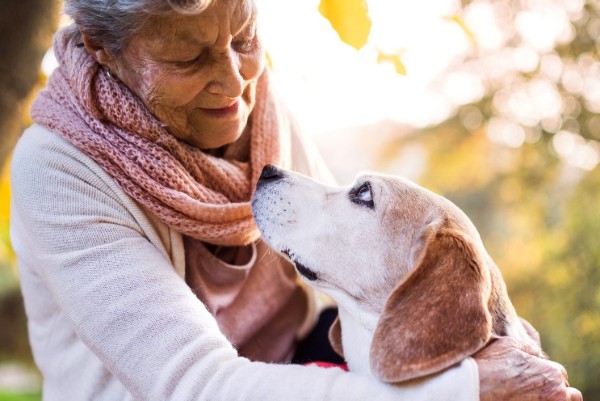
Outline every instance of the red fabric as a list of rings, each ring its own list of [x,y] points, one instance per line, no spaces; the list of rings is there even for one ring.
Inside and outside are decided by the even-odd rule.
[[[345,371],[349,371],[347,365],[345,364],[338,364],[327,362],[322,362],[316,361],[318,362],[310,362],[303,365],[308,366],[316,366],[324,368],[339,368]]]

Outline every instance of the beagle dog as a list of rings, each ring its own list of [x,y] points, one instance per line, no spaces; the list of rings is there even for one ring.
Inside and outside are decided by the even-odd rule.
[[[440,372],[482,349],[495,336],[509,336],[542,353],[538,343],[529,335],[510,301],[500,272],[486,251],[477,230],[467,216],[449,200],[402,178],[377,174],[361,175],[352,186],[341,187],[326,186],[310,178],[268,165],[264,168],[252,200],[253,213],[264,240],[273,249],[289,257],[304,280],[336,301],[339,309],[339,318],[331,327],[329,336],[334,349],[345,358],[351,371],[372,376],[389,383],[397,383]]]

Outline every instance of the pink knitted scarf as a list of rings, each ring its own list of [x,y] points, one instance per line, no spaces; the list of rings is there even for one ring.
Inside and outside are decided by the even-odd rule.
[[[289,143],[284,136],[290,133],[281,121],[282,115],[269,89],[269,82],[266,70],[259,79],[255,104],[245,132],[239,140],[229,145],[221,158],[212,156],[173,137],[134,94],[122,83],[109,78],[102,68],[80,44],[80,36],[72,26],[57,33],[54,43],[54,50],[60,65],[50,77],[46,89],[41,91],[31,107],[31,116],[34,121],[61,135],[89,156],[119,183],[126,193],[153,213],[162,221],[182,233],[205,242],[230,246],[247,244],[258,238],[259,234],[251,213],[249,201],[263,166],[268,163],[288,165],[288,160],[282,160],[280,143]]]

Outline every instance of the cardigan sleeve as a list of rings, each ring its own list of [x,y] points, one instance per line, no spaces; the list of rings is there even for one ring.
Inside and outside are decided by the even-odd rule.
[[[218,328],[216,321],[174,270],[166,252],[157,247],[142,211],[93,161],[56,135],[37,127],[25,133],[15,151],[12,166],[12,207],[11,236],[19,262],[30,325],[30,335],[35,356],[48,384],[44,384],[45,399],[176,400],[405,400],[459,400],[470,401],[478,399],[478,376],[475,362],[469,359],[439,375],[403,386],[392,386],[337,369],[260,363],[241,358]],[[36,318],[47,305],[56,305],[45,311],[56,315],[46,327]],[[94,357],[106,369],[102,377],[97,369],[86,368]],[[114,390],[121,385],[126,391]],[[34,299],[45,294],[47,299]]]

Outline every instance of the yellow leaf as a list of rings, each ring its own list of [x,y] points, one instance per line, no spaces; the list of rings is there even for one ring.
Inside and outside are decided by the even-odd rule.
[[[0,173],[0,268],[7,263],[10,265],[14,263],[14,253],[10,244],[9,235],[9,223],[10,201],[10,188],[9,173],[10,159],[9,157]]]
[[[269,52],[267,50],[265,53],[265,57],[266,63],[269,69],[273,70],[273,60]]]
[[[0,173],[0,221],[8,221],[9,217],[10,205],[10,182],[9,178],[10,170],[10,158],[8,158],[5,165]]]
[[[468,38],[473,45],[473,46],[477,47],[477,42],[476,38],[474,34],[466,25],[462,19],[462,18],[456,15],[445,17],[443,18],[448,21],[456,24],[463,32]]]
[[[402,75],[406,75],[407,71],[401,57],[402,55],[402,51],[394,54],[390,54],[382,52],[383,51],[378,51],[377,62],[380,63],[388,62],[392,64],[398,74]]]
[[[367,42],[372,23],[368,13],[368,8],[365,0],[321,0],[319,7],[319,11],[331,24],[333,28],[338,34],[342,41],[358,50],[364,46]]]

